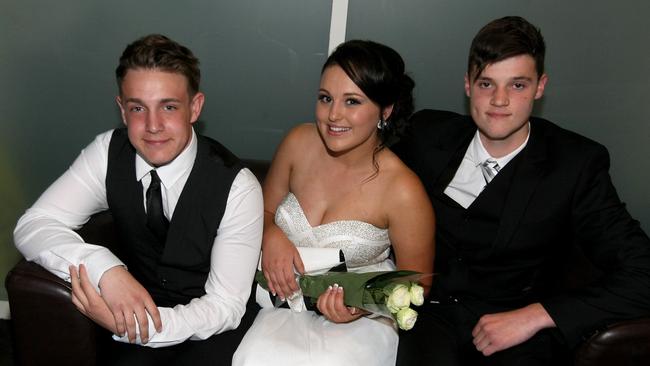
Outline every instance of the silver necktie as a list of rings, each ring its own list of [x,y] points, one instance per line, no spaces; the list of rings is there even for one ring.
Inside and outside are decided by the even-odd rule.
[[[483,175],[487,185],[496,175],[499,171],[500,167],[496,161],[496,160],[490,158],[480,164]]]

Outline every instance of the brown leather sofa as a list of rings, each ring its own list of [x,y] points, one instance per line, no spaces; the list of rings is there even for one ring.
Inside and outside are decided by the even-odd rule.
[[[71,289],[70,284],[51,274],[37,264],[22,260],[8,274],[6,281],[11,311],[14,348],[14,357],[17,365],[54,365],[58,364],[79,365],[95,365],[98,337],[108,338],[109,334],[78,312],[71,301]],[[650,364],[650,318],[617,323],[599,331],[584,342],[575,352],[575,366],[625,365],[641,365]],[[107,211],[94,216],[79,232],[86,241],[101,244],[110,248],[116,240],[116,235],[112,227],[112,218]],[[598,273],[584,261],[578,266],[572,260],[569,273],[563,280],[565,286],[575,286]],[[246,164],[262,182],[268,168],[268,161],[247,160]]]

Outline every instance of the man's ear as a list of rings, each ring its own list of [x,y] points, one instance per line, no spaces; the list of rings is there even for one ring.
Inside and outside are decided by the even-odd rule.
[[[120,107],[120,112],[122,119],[124,125],[127,125],[127,123],[125,115],[125,109],[122,103],[121,97],[119,95],[117,96],[116,97],[116,104],[117,102],[119,109]]]
[[[195,123],[198,119],[202,110],[202,108],[204,104],[205,97],[203,93],[201,92],[197,92],[193,97],[191,103],[191,118],[190,123]]]
[[[546,73],[545,73],[539,78],[536,93],[534,99],[536,100],[542,97],[544,93],[546,82],[547,84],[548,78],[548,77]]]
[[[467,97],[470,97],[470,93],[471,87],[469,75],[466,73],[465,72],[464,79],[464,85],[465,93]]]

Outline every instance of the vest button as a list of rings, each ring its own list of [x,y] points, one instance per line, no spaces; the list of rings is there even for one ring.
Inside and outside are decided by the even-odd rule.
[[[166,286],[167,281],[164,277],[162,280],[161,278],[161,282],[162,286]]]

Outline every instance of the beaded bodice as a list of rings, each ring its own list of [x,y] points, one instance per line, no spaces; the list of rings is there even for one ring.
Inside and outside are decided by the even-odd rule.
[[[382,229],[368,223],[356,220],[346,220],[336,221],[312,227],[309,222],[296,196],[290,192],[282,201],[276,210],[275,222],[283,231],[291,242],[298,247],[316,247],[339,248],[343,251],[348,268],[354,271],[355,267],[369,266],[380,263],[388,259],[390,252],[390,241],[387,229]]]

